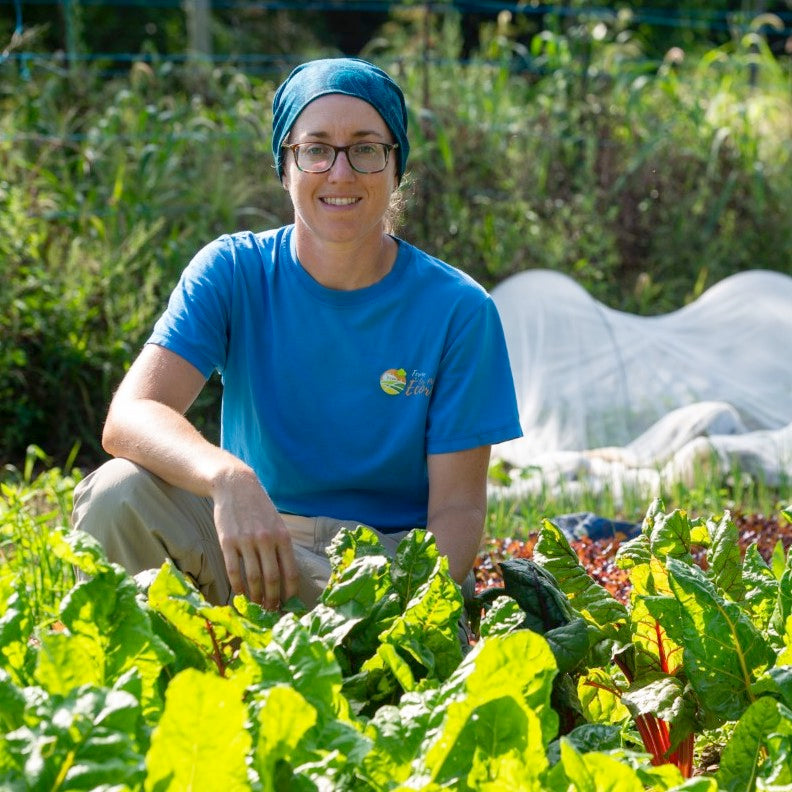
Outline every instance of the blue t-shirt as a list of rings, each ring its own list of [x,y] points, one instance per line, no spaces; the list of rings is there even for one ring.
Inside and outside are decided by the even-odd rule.
[[[223,381],[221,445],[253,468],[280,512],[354,520],[388,531],[426,525],[428,490],[426,455],[458,451],[508,440],[521,435],[512,377],[499,316],[487,292],[468,276],[401,240],[395,264],[383,280],[359,290],[343,291],[323,287],[304,270],[295,256],[293,225],[261,233],[244,232],[220,237],[200,251],[185,270],[149,340],[180,355],[208,377],[217,369]]]

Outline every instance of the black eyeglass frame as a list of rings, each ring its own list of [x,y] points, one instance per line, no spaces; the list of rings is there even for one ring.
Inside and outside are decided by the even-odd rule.
[[[336,146],[328,143],[320,142],[307,142],[288,144],[284,143],[280,148],[291,150],[294,160],[296,166],[301,172],[313,174],[318,174],[325,173],[331,170],[335,163],[340,152],[344,153],[350,166],[355,172],[363,174],[374,174],[383,172],[387,167],[391,151],[399,147],[398,143],[387,143],[376,141],[362,141],[344,146]],[[349,156],[349,149],[361,145],[370,144],[382,146],[385,152],[385,161],[382,168],[374,171],[363,171],[355,167]],[[306,170],[300,167],[298,160],[298,150],[301,146],[320,145],[333,149],[334,153],[333,157],[328,167],[320,171],[312,170]]]

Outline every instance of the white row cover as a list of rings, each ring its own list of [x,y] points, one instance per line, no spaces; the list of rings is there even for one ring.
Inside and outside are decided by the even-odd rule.
[[[599,482],[617,490],[626,481],[644,484],[648,492],[656,488],[658,476],[688,481],[697,465],[714,461],[727,471],[738,468],[774,484],[792,481],[792,276],[757,269],[722,280],[689,305],[666,315],[643,317],[607,308],[566,275],[546,270],[528,270],[505,280],[491,292],[503,322],[514,377],[524,437],[495,447],[494,456],[522,469],[535,468],[542,476],[519,477],[518,487],[546,486],[549,478],[561,483],[582,482],[591,490]]]

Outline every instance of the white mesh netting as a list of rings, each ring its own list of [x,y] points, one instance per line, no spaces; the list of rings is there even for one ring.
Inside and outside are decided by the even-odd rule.
[[[737,274],[721,281],[688,306],[661,316],[641,317],[605,307],[564,274],[543,270],[531,270],[512,276],[491,292],[502,319],[514,375],[524,437],[495,447],[494,456],[522,469],[535,467],[537,475],[515,477],[515,486],[523,490],[554,483],[578,483],[594,490],[606,483],[616,494],[626,482],[654,490],[660,476],[691,482],[696,467],[716,463],[726,471],[740,469],[774,485],[792,480],[792,277],[776,272],[757,270]]]

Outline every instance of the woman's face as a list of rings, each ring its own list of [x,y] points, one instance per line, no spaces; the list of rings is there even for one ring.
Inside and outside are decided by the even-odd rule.
[[[397,187],[396,168],[397,153],[392,150],[385,171],[370,174],[360,173],[352,169],[345,153],[339,152],[331,169],[323,173],[304,173],[297,168],[291,151],[284,151],[284,187],[289,191],[295,212],[295,224],[300,235],[307,233],[314,242],[341,243],[375,240],[384,232],[384,217],[389,205],[391,193]],[[386,124],[374,107],[361,99],[339,94],[331,94],[312,101],[299,115],[288,136],[288,144],[318,142],[341,146],[362,142],[394,143],[393,138]]]

